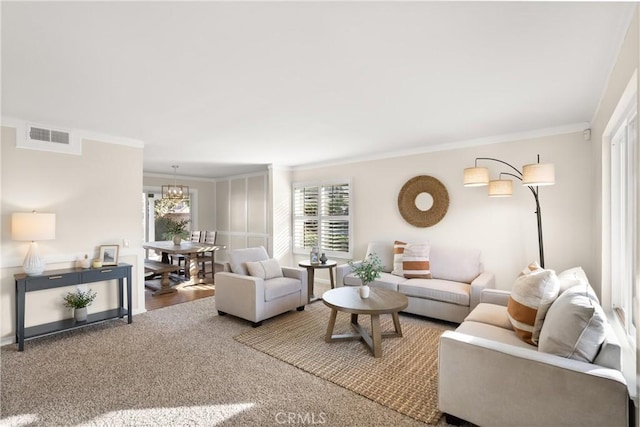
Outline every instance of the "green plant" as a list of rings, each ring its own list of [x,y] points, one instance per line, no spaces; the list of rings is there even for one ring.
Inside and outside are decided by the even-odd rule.
[[[355,263],[351,261],[348,262],[356,276],[361,279],[363,286],[382,276],[380,274],[384,267],[381,260],[375,253],[371,253],[362,261],[358,263]]]
[[[84,291],[78,289],[74,292],[68,292],[66,296],[63,297],[65,307],[74,308],[81,308],[89,306],[93,302],[97,295],[97,293],[91,289]]]
[[[171,239],[175,236],[185,239],[191,235],[187,229],[187,225],[191,221],[188,219],[176,221],[167,217],[165,231],[162,236],[166,239]]]

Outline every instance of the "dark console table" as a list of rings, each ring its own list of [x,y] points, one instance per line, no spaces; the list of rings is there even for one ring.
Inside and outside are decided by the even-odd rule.
[[[121,263],[116,266],[110,266],[97,269],[85,269],[77,268],[46,271],[43,275],[29,276],[25,274],[14,274],[16,290],[15,308],[16,318],[16,339],[19,351],[24,351],[24,340],[67,330],[78,328],[111,319],[127,317],[127,323],[132,323],[132,292],[131,277],[132,265]],[[78,322],[71,318],[25,328],[25,297],[28,292],[67,286],[112,280],[118,278],[118,308],[95,313],[89,314],[86,321]],[[127,308],[124,307],[124,282],[126,278],[127,288]]]

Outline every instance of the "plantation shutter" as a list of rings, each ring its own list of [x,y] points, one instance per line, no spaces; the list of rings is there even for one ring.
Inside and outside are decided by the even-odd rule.
[[[299,187],[295,189],[294,194],[294,246],[297,248],[310,248],[314,246],[318,246],[318,216],[319,190],[317,186],[315,187]]]
[[[320,246],[323,251],[332,252],[349,252],[349,186],[345,184],[321,187],[321,233]]]
[[[350,252],[350,218],[349,214],[350,198],[350,183],[340,183],[339,184],[323,185],[294,186],[293,203],[293,218],[294,250],[300,253],[310,250],[313,246],[317,246],[321,251],[329,254],[341,253],[346,254]]]

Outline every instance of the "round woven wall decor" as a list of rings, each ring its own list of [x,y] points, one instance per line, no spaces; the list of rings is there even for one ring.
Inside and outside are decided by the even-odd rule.
[[[422,175],[413,178],[406,182],[400,191],[398,197],[398,208],[403,218],[409,223],[417,227],[429,227],[438,223],[445,215],[448,209],[449,203],[449,196],[446,187],[437,179],[430,176]],[[423,193],[427,193],[433,198],[433,205],[427,210],[420,210],[416,204],[416,198]]]

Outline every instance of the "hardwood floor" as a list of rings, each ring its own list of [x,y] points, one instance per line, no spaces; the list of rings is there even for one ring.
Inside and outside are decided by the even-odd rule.
[[[215,293],[215,287],[210,275],[208,275],[204,284],[194,284],[190,281],[179,284],[174,287],[178,292],[173,293],[153,296],[153,290],[145,287],[145,307],[148,311],[198,299],[213,296]],[[216,264],[216,272],[222,270],[222,266]],[[155,279],[150,282],[156,282],[159,286],[159,279]]]

